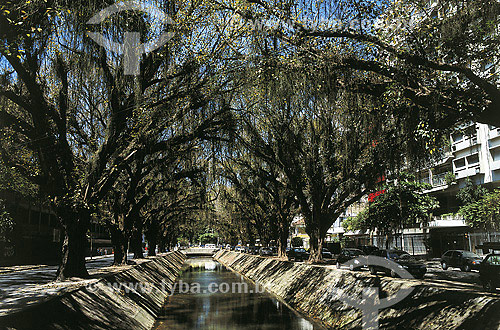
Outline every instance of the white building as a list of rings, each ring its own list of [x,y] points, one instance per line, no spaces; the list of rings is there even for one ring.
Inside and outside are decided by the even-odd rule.
[[[450,137],[450,142],[442,159],[433,164],[428,168],[417,171],[417,178],[423,182],[428,183],[433,187],[426,192],[437,198],[440,204],[440,208],[434,212],[432,218],[425,227],[405,229],[401,235],[391,242],[391,246],[404,249],[410,253],[419,254],[429,253],[435,257],[439,256],[448,249],[464,249],[471,250],[481,253],[476,247],[486,241],[495,241],[500,240],[500,233],[487,233],[479,231],[475,231],[468,227],[463,219],[456,215],[460,204],[456,197],[457,193],[464,185],[467,178],[490,189],[500,187],[500,128],[493,127],[485,124],[469,123],[458,128]],[[343,219],[358,215],[366,201],[362,201],[348,209],[334,224],[329,230],[327,240],[336,237],[343,238],[349,245],[376,245],[382,248],[385,244],[385,237],[361,232],[347,232],[342,226]]]

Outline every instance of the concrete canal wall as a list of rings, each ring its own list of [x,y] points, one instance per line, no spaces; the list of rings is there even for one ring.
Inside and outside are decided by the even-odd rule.
[[[379,329],[498,329],[500,325],[500,301],[498,295],[479,292],[473,285],[464,284],[463,286],[437,282],[396,279],[372,276],[366,272],[341,271],[324,267],[301,264],[222,250],[215,254],[214,258],[225,266],[262,286],[300,313],[317,321],[329,329],[362,329],[362,314],[360,310],[343,302],[347,296],[355,301],[362,301],[363,287],[374,286],[379,288],[381,298],[393,296],[398,291],[405,288],[413,288],[412,293],[400,302],[379,312]]]
[[[33,306],[28,306],[23,310],[0,318],[0,329],[34,329],[38,330],[47,329],[143,329],[147,330],[151,329],[167,297],[170,293],[174,282],[185,260],[185,255],[179,252],[173,252],[165,255],[156,257],[124,271],[108,275],[92,283]]]

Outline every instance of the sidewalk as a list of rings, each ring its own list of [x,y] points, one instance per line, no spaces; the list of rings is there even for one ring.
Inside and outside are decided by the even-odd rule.
[[[18,311],[27,307],[47,300],[61,294],[75,290],[82,286],[99,281],[104,276],[108,275],[128,269],[135,265],[117,266],[112,266],[113,259],[113,255],[107,255],[87,260],[87,268],[90,275],[89,279],[73,278],[63,282],[54,282],[58,266],[34,265],[30,266],[36,268],[18,268],[24,266],[16,266],[17,268],[0,275],[0,317],[7,314]],[[149,260],[148,259],[134,259],[135,263],[139,264]]]
[[[44,267],[50,267],[50,265],[40,264],[38,265],[28,265],[6,266],[1,266],[0,269],[0,274],[2,274],[20,271],[30,270],[39,268]],[[108,254],[110,255],[102,255],[90,257],[85,258],[87,262],[91,262],[93,261],[111,257],[114,255],[112,254]]]

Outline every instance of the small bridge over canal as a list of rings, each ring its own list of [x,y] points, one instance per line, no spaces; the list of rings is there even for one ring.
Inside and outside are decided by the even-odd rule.
[[[180,251],[188,256],[213,256],[214,253],[220,249],[212,248],[204,248],[196,247],[192,247],[184,250],[182,250]]]

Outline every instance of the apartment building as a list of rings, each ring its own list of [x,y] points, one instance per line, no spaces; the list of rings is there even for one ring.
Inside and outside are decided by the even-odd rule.
[[[417,256],[426,254],[433,257],[438,257],[448,249],[464,249],[482,253],[482,251],[476,247],[487,241],[500,241],[500,233],[494,232],[487,233],[469,228],[463,218],[456,214],[460,206],[456,196],[459,191],[465,184],[466,179],[470,179],[477,184],[482,185],[491,190],[500,187],[500,129],[490,125],[475,123],[468,123],[457,128],[450,137],[450,141],[442,158],[427,168],[417,171],[417,179],[432,186],[426,193],[435,197],[440,202],[440,207],[434,213],[428,223],[417,228],[408,228],[391,240],[389,246],[402,249]],[[327,240],[340,239],[350,246],[365,245],[385,246],[387,238],[374,233],[360,232],[347,232],[342,225],[344,219],[355,216],[362,210],[368,199],[352,206],[340,217],[328,231]]]

